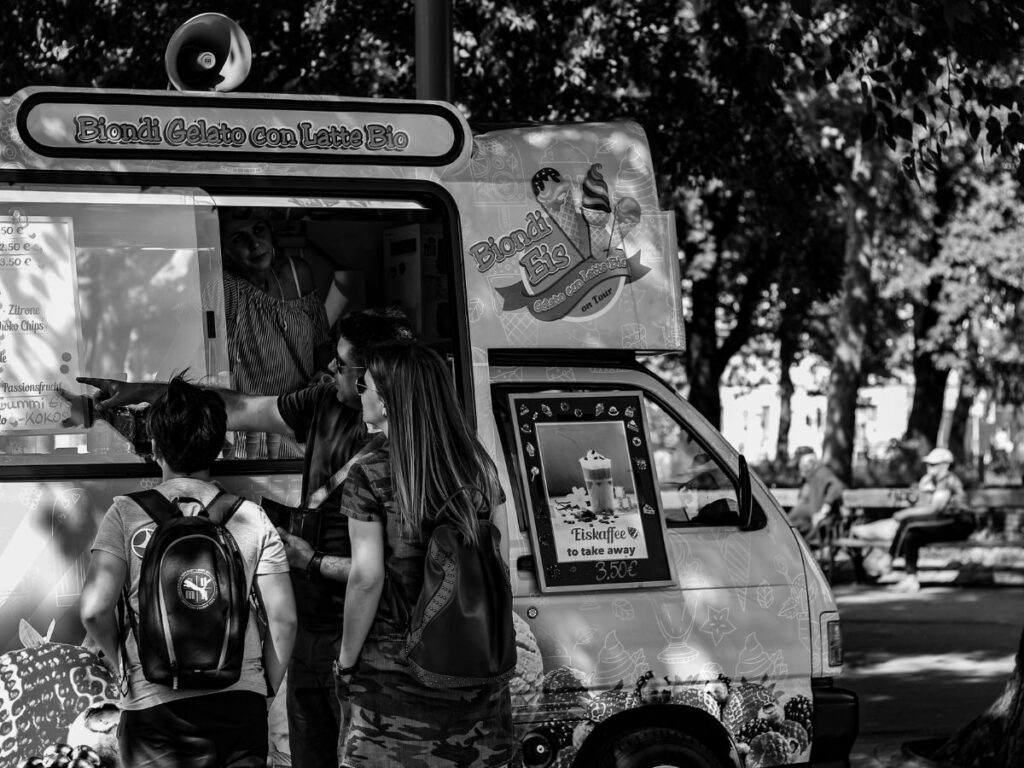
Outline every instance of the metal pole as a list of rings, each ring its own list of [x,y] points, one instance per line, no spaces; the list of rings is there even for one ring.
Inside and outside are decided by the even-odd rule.
[[[452,67],[453,51],[451,14],[452,0],[415,0],[415,71],[417,99],[452,101]]]

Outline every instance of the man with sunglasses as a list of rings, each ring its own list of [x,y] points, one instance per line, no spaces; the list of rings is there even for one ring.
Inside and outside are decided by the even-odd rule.
[[[357,382],[361,383],[362,367],[366,351],[377,343],[413,337],[408,321],[399,310],[366,310],[343,316],[338,323],[339,338],[331,368],[333,380],[280,396],[254,396],[228,390],[217,390],[225,400],[228,430],[263,431],[291,436],[304,445],[302,501],[305,508],[316,510],[302,526],[302,538],[282,533],[289,560],[299,624],[286,682],[291,765],[302,768],[337,765],[336,750],[343,718],[334,689],[333,662],[337,659],[342,631],[344,599],[350,552],[346,517],[340,513],[340,498],[347,464],[364,449],[373,448],[374,436],[368,435],[362,422]],[[79,376],[79,381],[100,389],[93,399],[95,413],[101,418],[118,406],[153,401],[167,385],[163,383],[131,383]]]

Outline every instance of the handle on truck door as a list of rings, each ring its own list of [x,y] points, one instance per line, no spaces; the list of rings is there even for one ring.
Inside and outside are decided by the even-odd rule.
[[[535,572],[535,562],[532,555],[524,555],[517,558],[516,562],[517,570],[520,571]]]

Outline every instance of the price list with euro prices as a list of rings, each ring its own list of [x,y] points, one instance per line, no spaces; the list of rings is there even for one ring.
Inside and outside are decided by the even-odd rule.
[[[14,208],[0,216],[0,433],[22,432],[41,433],[63,431],[62,423],[68,415],[68,407],[59,390],[77,391],[80,387],[75,380],[81,357],[81,337],[75,289],[77,281],[72,221],[69,217],[47,217],[29,216]]]

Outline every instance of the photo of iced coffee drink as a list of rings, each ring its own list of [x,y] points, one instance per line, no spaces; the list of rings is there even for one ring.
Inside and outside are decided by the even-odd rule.
[[[579,459],[583,475],[584,482],[591,506],[591,511],[595,513],[613,512],[615,508],[615,503],[612,476],[611,460],[591,449],[585,456]]]

